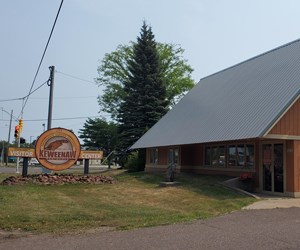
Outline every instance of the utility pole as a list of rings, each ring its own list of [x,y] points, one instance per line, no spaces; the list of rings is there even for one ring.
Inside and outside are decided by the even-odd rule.
[[[11,110],[10,122],[9,126],[8,139],[7,149],[6,160],[6,167],[8,164],[8,149],[10,141],[11,127],[13,114],[13,110]]]
[[[50,88],[49,99],[49,103],[48,116],[48,120],[47,129],[50,129],[52,124],[52,114],[53,100],[53,96],[54,80],[54,76],[55,68],[54,66],[50,66],[49,68],[50,72],[50,76],[47,84]]]
[[[50,76],[47,84],[50,88],[49,97],[48,117],[47,130],[51,129],[52,121],[52,115],[53,99],[54,81],[54,76],[55,68],[54,66],[50,66],[49,68],[50,72]],[[43,167],[42,169],[42,173],[50,173],[53,172]]]

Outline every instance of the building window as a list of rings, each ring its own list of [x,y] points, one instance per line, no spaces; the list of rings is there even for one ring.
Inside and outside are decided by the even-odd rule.
[[[178,163],[179,151],[176,147],[175,149],[169,149],[169,157],[168,162],[169,164],[174,163],[177,165]]]
[[[228,155],[229,159],[228,162],[228,166],[235,166],[237,165],[236,156],[236,146],[234,145],[230,145],[228,148]]]
[[[253,168],[254,166],[254,145],[252,144],[248,144],[246,145],[245,146],[245,159],[246,167],[248,167]]]
[[[225,146],[208,146],[206,147],[205,148],[205,164],[206,166],[221,167],[225,167],[226,157],[226,150]]]
[[[204,152],[205,158],[205,165],[211,165],[211,148],[209,147],[205,147],[205,154]]]
[[[252,144],[241,144],[237,145],[237,166],[243,167],[250,168],[254,167],[254,145]]]
[[[219,146],[219,166],[221,167],[225,167],[226,159],[226,147],[224,146]]]
[[[254,168],[254,144],[233,144],[228,146],[222,145],[218,145],[206,146],[204,149],[204,163],[206,166],[221,167],[227,167]]]
[[[245,149],[244,145],[240,144],[241,145],[237,145],[237,162],[238,164],[236,165],[241,166],[245,166]]]
[[[218,147],[212,147],[211,150],[211,161],[212,159],[211,164],[213,166],[218,166],[219,155],[218,154]]]
[[[157,164],[158,162],[158,148],[151,148],[150,151],[150,164]]]

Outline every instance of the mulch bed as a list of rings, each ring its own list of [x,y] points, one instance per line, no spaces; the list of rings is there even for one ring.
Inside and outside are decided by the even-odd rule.
[[[18,185],[31,184],[48,185],[52,185],[75,184],[84,183],[87,184],[111,184],[115,183],[115,182],[114,178],[107,176],[100,175],[96,176],[92,175],[88,176],[84,176],[69,174],[58,174],[54,173],[56,174],[49,174],[29,175],[24,177],[22,176],[11,176],[2,181],[1,185]]]

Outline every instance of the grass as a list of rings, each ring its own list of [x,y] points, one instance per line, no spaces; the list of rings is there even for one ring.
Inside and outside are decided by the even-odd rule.
[[[254,199],[236,193],[217,184],[227,178],[220,176],[209,176],[187,175],[182,174],[176,179],[182,183],[179,187],[158,188],[159,182],[163,181],[163,176],[143,173],[134,173],[130,174],[117,170],[105,173],[114,176],[117,180],[116,184],[93,185],[79,184],[56,186],[40,186],[36,185],[14,186],[0,186],[0,229],[11,230],[19,229],[25,231],[41,233],[47,232],[56,233],[74,232],[106,226],[118,229],[128,229],[161,225],[208,218],[231,212],[252,203]],[[0,182],[9,175],[0,175]]]

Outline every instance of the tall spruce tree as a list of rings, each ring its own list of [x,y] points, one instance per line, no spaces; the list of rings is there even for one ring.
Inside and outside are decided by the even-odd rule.
[[[132,60],[129,61],[129,76],[128,80],[124,82],[124,87],[125,97],[120,106],[118,120],[120,124],[121,147],[124,151],[131,146],[136,141],[163,116],[167,112],[169,104],[166,95],[166,87],[162,75],[162,70],[157,49],[157,44],[154,38],[151,27],[147,25],[144,20],[141,30],[140,35],[137,39],[137,43],[134,46]],[[138,170],[143,170],[145,162],[145,150],[139,150],[139,163]]]

